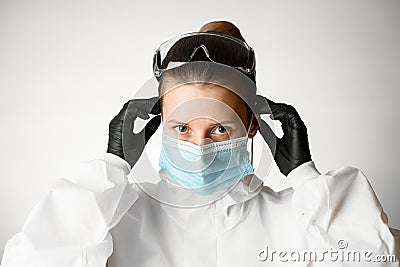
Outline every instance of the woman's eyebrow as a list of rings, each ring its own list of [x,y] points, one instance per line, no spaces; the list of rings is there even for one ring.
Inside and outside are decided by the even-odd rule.
[[[169,119],[169,121],[168,119],[166,123],[170,123],[183,124],[187,124],[185,122],[181,122],[174,119]]]
[[[236,123],[233,121],[228,120],[224,121],[211,124],[212,125],[221,125],[232,124]]]

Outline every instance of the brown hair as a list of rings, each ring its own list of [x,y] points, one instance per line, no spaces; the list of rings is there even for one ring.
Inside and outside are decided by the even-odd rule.
[[[204,25],[200,28],[199,32],[218,32],[227,34],[231,36],[239,39],[245,42],[246,42],[242,35],[241,35],[240,31],[235,25],[230,22],[226,21],[213,21]]]

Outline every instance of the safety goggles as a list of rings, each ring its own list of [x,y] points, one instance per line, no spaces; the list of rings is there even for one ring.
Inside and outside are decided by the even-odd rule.
[[[255,82],[255,57],[253,49],[244,42],[234,37],[218,32],[196,32],[182,35],[171,39],[163,43],[156,51],[153,60],[153,73],[158,80],[166,70],[176,67],[188,62],[197,61],[208,61],[223,64],[234,68],[240,71],[246,75]]]

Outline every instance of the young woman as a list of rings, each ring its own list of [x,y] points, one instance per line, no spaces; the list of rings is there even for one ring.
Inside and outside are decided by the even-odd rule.
[[[275,102],[256,94],[254,54],[235,26],[227,22],[213,22],[202,27],[201,32],[183,35],[160,47],[154,58],[154,73],[159,83],[159,96],[148,99],[135,99],[126,103],[118,115],[110,122],[108,152],[103,159],[91,161],[81,179],[75,183],[62,179],[32,211],[22,231],[7,243],[1,266],[123,266],[262,266],[266,264],[298,266],[337,266],[372,263],[376,266],[398,266],[400,242],[387,225],[387,218],[366,177],[356,168],[346,167],[323,174],[317,170],[311,158],[306,127],[293,106]],[[246,145],[259,131],[273,153],[275,162],[283,174],[292,181],[292,187],[277,193],[261,183],[255,172]],[[129,183],[128,179],[131,169],[137,165],[147,142],[160,125],[162,126],[162,148],[159,158],[159,183]],[[260,114],[271,114],[271,118],[281,121],[284,135],[278,139],[261,118]],[[136,118],[149,119],[150,114],[155,115],[140,133],[134,134],[133,129]]]

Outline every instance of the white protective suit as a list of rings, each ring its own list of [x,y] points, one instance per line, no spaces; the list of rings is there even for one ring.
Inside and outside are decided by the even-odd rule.
[[[61,179],[32,211],[25,223],[22,231],[9,240],[6,246],[1,267],[98,267],[107,265],[112,267],[137,266],[141,267],[170,266],[219,266],[224,267],[247,266],[354,266],[399,266],[398,262],[377,262],[384,256],[399,254],[400,243],[399,238],[394,236],[387,224],[387,218],[367,179],[359,169],[346,167],[320,174],[312,161],[303,164],[290,172],[287,178],[291,180],[292,187],[276,193],[267,186],[262,186],[253,192],[249,192],[247,178],[240,181],[228,195],[205,206],[196,208],[179,208],[160,203],[141,190],[137,184],[128,182],[130,167],[125,161],[114,155],[108,153],[101,159],[90,161],[78,182]],[[143,184],[150,192],[161,192],[177,198],[189,198],[194,196],[187,192],[177,192],[163,179],[159,184]],[[341,252],[352,251],[361,256],[358,265],[351,260],[358,257],[341,260]],[[309,263],[310,255],[316,255],[319,262]]]

